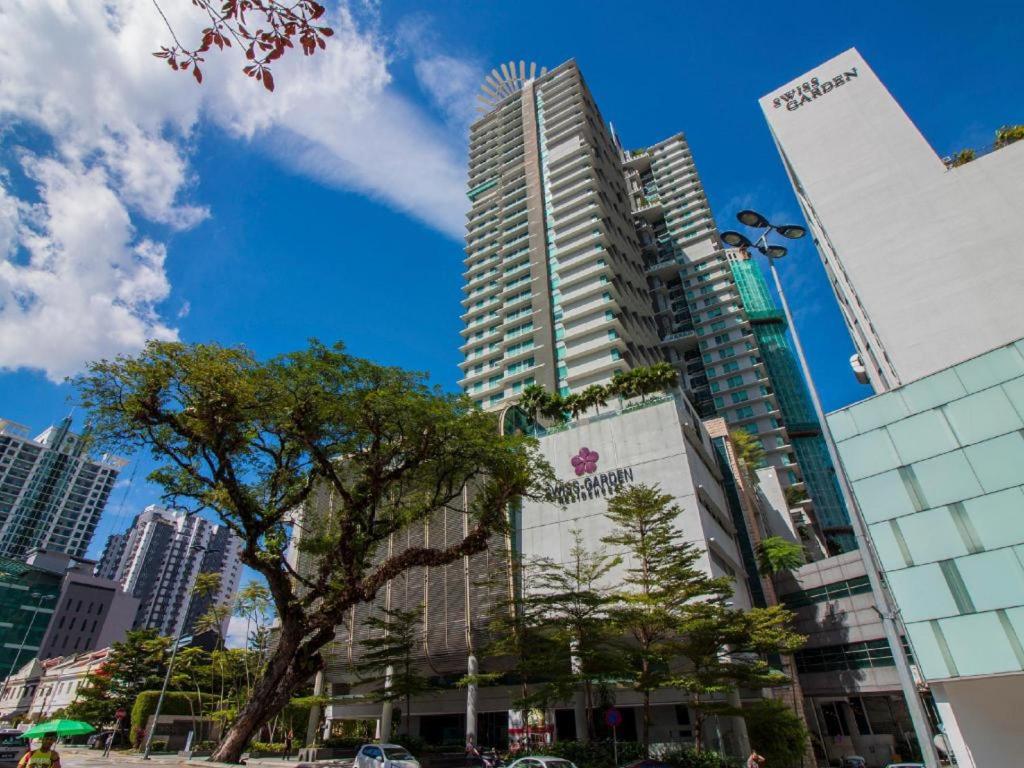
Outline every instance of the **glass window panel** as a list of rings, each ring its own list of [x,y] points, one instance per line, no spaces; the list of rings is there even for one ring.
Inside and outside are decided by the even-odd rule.
[[[990,492],[1001,490],[1012,486],[1024,484],[1024,438],[1018,431],[1002,436],[963,449],[985,491]]]
[[[1021,668],[1003,628],[994,612],[959,616],[942,620],[939,624],[959,673],[964,676],[990,674],[1017,671]]]
[[[1013,347],[1003,347],[957,365],[954,370],[968,392],[976,392],[1014,378],[1024,375],[1024,360],[1019,352]]]
[[[965,513],[977,535],[980,543],[984,548],[991,549],[1014,544],[1024,543],[1024,492],[1019,488],[1013,488],[963,501]]]
[[[853,482],[854,491],[865,517],[869,523],[885,520],[916,511],[907,490],[896,469],[891,471]]]
[[[905,621],[912,622],[955,615],[959,613],[956,604],[940,569],[937,564],[928,564],[886,573],[887,577]]]
[[[886,427],[902,463],[908,464],[926,459],[959,448],[956,438],[941,413],[935,410],[930,410],[894,423]]]
[[[898,521],[906,544],[915,564],[921,564],[969,554],[967,546],[961,536],[948,507],[942,507],[904,517]]]
[[[983,490],[961,449],[913,464],[913,470],[923,495],[923,500],[928,507],[936,507],[980,495]]]
[[[969,445],[1019,429],[1024,425],[1009,400],[1000,388],[991,388],[960,399],[945,406],[944,413],[962,445]]]
[[[976,610],[981,611],[1020,606],[1024,606],[1024,571],[1011,549],[1007,547],[999,550],[958,558],[956,562],[958,569]]]
[[[837,446],[844,466],[851,480],[856,480],[881,473],[899,466],[901,462],[886,431],[882,429],[862,434],[844,441]]]

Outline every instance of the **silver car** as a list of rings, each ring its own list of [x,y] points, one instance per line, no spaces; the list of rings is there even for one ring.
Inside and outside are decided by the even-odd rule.
[[[572,762],[560,757],[532,755],[517,759],[507,766],[507,768],[577,768]]]
[[[419,768],[419,761],[401,745],[384,743],[382,744],[367,744],[362,746],[357,753],[354,760],[354,768]]]

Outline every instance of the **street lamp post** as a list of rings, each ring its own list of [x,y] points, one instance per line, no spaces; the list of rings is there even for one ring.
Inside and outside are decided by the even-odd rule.
[[[37,600],[32,616],[20,643],[12,665],[8,671],[8,675],[16,673],[18,669],[17,665],[19,661],[22,652],[30,634],[38,613],[42,610],[41,606],[44,601],[54,600],[56,596],[41,594],[43,593],[34,592],[29,595]]]
[[[752,243],[745,235],[731,230],[721,234],[722,240],[729,245],[746,250],[754,248],[767,258],[776,289],[779,296],[801,368],[807,383],[811,399],[844,500],[850,515],[851,526],[865,567],[872,592],[894,660],[917,740],[928,768],[939,768],[939,763],[927,717],[916,688],[897,622],[897,612],[881,582],[879,565],[867,534],[867,527],[841,464],[836,446],[825,416],[821,403],[782,285],[775,262],[786,255],[787,248],[777,245],[769,245],[767,237],[773,231],[788,239],[798,239],[806,236],[806,229],[798,225],[772,225],[760,212],[744,210],[737,214],[737,219],[746,226],[761,230],[760,236]]]
[[[188,618],[194,592],[193,588],[186,603],[182,621],[179,626],[172,645],[172,650],[165,676],[154,713],[153,726],[148,730],[142,759],[149,761],[150,757],[152,740],[155,732],[165,696],[179,644]],[[190,550],[194,552],[205,552],[208,548],[197,545],[193,545]]]

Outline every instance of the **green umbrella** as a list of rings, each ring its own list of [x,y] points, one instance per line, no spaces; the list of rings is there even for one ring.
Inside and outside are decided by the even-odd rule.
[[[81,721],[62,719],[58,719],[38,724],[23,733],[22,736],[26,738],[39,738],[48,733],[55,733],[59,736],[70,736],[87,734],[96,730],[93,726]]]

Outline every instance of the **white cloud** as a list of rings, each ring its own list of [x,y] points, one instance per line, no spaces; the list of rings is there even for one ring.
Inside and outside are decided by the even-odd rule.
[[[37,183],[41,201],[33,205],[15,199],[0,186],[0,205],[5,223],[0,229],[11,231],[12,209],[14,240],[8,240],[7,256],[14,256],[11,246],[18,242],[23,250],[21,257],[0,259],[0,369],[38,368],[56,382],[78,370],[83,360],[108,357],[126,349],[138,349],[148,338],[173,339],[177,334],[160,320],[154,308],[171,290],[164,272],[165,249],[161,244],[135,237],[127,210],[112,189],[103,168],[84,169],[76,164],[27,154],[22,161],[26,172]]]
[[[479,66],[465,60],[442,54],[438,54],[417,60],[414,65],[414,71],[421,85],[437,105],[457,127],[464,131],[478,117],[476,96],[479,92],[484,75]]]
[[[360,28],[345,6],[330,12],[335,34],[325,51],[309,58],[292,51],[275,67],[276,93],[270,94],[241,73],[242,61],[236,49],[208,54],[202,87],[149,54],[167,41],[168,33],[150,0],[12,0],[0,6],[0,122],[30,124],[48,136],[53,148],[22,152],[22,164],[36,190],[18,192],[0,171],[0,369],[35,368],[55,381],[80,369],[85,360],[139,349],[147,338],[175,338],[176,332],[159,314],[170,289],[164,269],[165,246],[138,233],[145,221],[181,231],[195,226],[211,214],[202,204],[189,199],[197,176],[190,164],[193,135],[205,119],[321,183],[366,194],[456,238],[463,233],[465,132],[440,122],[395,89],[388,70],[389,54],[372,18],[370,28]],[[415,67],[422,86],[450,117],[461,109],[459,93],[470,72],[457,58],[436,57]],[[162,4],[180,38],[193,41],[203,21],[188,3]]]

